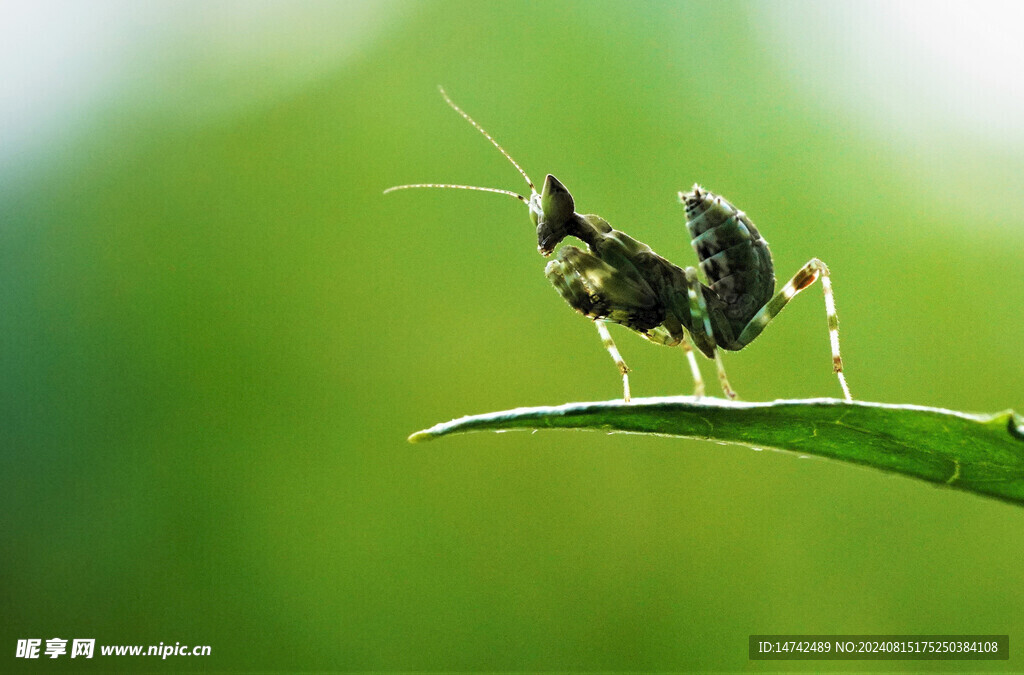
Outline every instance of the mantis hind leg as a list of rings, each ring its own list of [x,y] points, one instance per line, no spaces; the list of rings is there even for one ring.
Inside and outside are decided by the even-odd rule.
[[[610,333],[602,321],[594,321],[604,346],[608,351],[622,375],[623,389],[623,400],[628,403],[631,399],[628,375],[629,370],[615,344]]]
[[[684,271],[686,280],[688,300],[691,314],[691,332],[695,342],[698,346],[705,345],[714,357],[719,381],[724,394],[731,400],[735,400],[738,396],[730,386],[713,333],[709,314],[701,285],[698,279],[696,268],[689,267]]]
[[[761,333],[764,329],[798,293],[811,285],[820,278],[822,285],[825,303],[834,371],[838,378],[847,401],[853,400],[843,372],[843,363],[840,355],[838,331],[838,321],[832,289],[829,270],[826,264],[815,257],[804,265],[786,284],[747,324],[738,338],[738,342],[743,345],[748,344]]]

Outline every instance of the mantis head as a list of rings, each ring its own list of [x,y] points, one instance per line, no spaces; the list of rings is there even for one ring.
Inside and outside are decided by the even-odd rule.
[[[550,255],[556,245],[570,233],[571,224],[577,216],[574,211],[574,201],[570,193],[558,179],[548,174],[539,194],[531,179],[516,161],[478,124],[449,98],[445,91],[441,88],[441,93],[448,105],[485,136],[515,167],[525,180],[530,189],[529,198],[512,191],[496,188],[450,184],[413,184],[391,187],[383,192],[387,193],[395,190],[413,188],[431,188],[462,189],[489,192],[508,195],[526,204],[529,210],[530,218],[537,229],[538,249],[545,256]]]
[[[570,225],[576,217],[573,197],[561,182],[552,175],[548,173],[540,195],[531,199],[530,215],[537,228],[538,249],[543,256],[550,255],[557,244],[570,233]],[[533,207],[535,203],[539,206],[538,210]]]

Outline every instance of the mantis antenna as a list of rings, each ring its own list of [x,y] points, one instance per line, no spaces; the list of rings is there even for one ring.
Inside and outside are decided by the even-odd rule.
[[[423,188],[460,189],[489,192],[508,195],[517,199],[529,205],[527,198],[517,193],[507,190],[496,188],[463,185],[451,184],[409,184],[390,187],[382,192],[384,194],[402,189]]]
[[[498,142],[481,126],[456,104],[451,99],[443,87],[439,86],[439,90],[447,104],[471,125],[487,138],[518,171],[522,176],[530,188],[532,196],[537,194],[534,184],[524,170]],[[489,192],[508,195],[530,206],[530,200],[522,195],[512,191],[496,188],[451,184],[431,184],[412,184],[395,186],[384,190],[384,194],[401,189],[423,188],[462,189]]]

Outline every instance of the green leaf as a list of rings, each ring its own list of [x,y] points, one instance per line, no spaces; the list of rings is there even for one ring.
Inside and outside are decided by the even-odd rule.
[[[937,484],[1024,505],[1024,418],[1010,410],[985,416],[919,406],[844,401],[832,399],[783,400],[767,403],[735,402],[709,398],[667,397],[600,402],[572,403],[559,406],[524,408],[459,418],[410,435],[411,443],[455,433],[489,430],[538,429],[560,428],[649,434],[718,441],[826,457],[911,476]]]

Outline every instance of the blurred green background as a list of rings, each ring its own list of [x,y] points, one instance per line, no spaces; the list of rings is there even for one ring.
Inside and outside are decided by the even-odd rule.
[[[579,211],[597,213],[680,265],[696,264],[675,193],[697,181],[745,209],[769,241],[782,280],[815,255],[832,266],[848,378],[856,398],[985,412],[1024,407],[1021,308],[1024,304],[1024,172],[1023,16],[1017,4],[552,2],[202,3],[5,3],[4,127],[0,154],[0,595],[1,669],[548,670],[1024,669],[1019,647],[1009,663],[750,663],[745,646],[750,633],[1010,633],[1012,647],[1024,632],[1024,512],[1012,506],[834,462],[684,440],[577,433],[470,435],[412,447],[408,433],[456,416],[518,406],[616,398],[620,381],[595,332],[547,283],[526,209],[502,196],[450,191],[380,193],[391,184],[432,181],[523,189],[513,168],[440,100],[440,83],[539,180],[552,171],[573,191]],[[734,386],[746,400],[841,395],[831,371],[822,297],[816,286],[789,307],[753,345],[725,358]],[[110,644],[208,643],[212,656],[29,662],[13,658],[16,639],[56,637]],[[651,345],[613,327],[639,396],[688,393],[692,386],[682,352]]]

